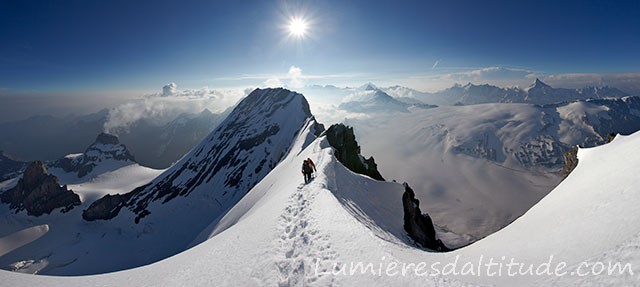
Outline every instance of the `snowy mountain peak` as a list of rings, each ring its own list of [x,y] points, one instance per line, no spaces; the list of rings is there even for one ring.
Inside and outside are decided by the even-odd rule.
[[[357,91],[350,95],[344,98],[342,102],[339,106],[340,109],[356,112],[406,112],[408,107],[412,105],[397,100],[378,88],[373,90]]]
[[[117,136],[105,133],[100,133],[97,137],[95,141],[95,144],[102,144],[113,145],[117,145],[119,144],[119,140]]]
[[[200,115],[206,115],[210,116],[215,114],[213,113],[207,108],[204,109],[204,110],[200,112]]]
[[[366,84],[361,87],[362,90],[368,91],[372,91],[379,90],[379,88],[375,85],[372,83],[370,82]]]
[[[137,223],[152,213],[152,218],[144,219],[163,226],[181,226],[185,229],[180,237],[188,243],[204,228],[238,202],[245,194],[277,165],[291,149],[292,141],[300,131],[312,118],[308,102],[301,94],[280,88],[274,89],[256,89],[243,99],[222,123],[199,144],[173,166],[152,181],[116,198],[107,196],[93,203],[83,214],[83,218],[90,221],[99,219],[108,220],[118,215],[124,206],[127,211],[124,215],[131,218]],[[176,212],[171,210],[187,210],[190,212]],[[164,203],[172,207],[163,207]]]
[[[384,100],[388,100],[392,99],[392,97],[383,91],[378,89],[374,90],[374,91],[372,95],[372,98],[377,99]]]
[[[552,87],[543,82],[538,78],[536,78],[532,84],[527,88],[527,91],[534,89],[552,89]]]
[[[117,136],[105,133],[100,133],[97,137],[94,143],[86,149],[84,153],[84,157],[92,161],[97,161],[99,162],[107,160],[126,161],[135,162],[133,155],[129,151],[126,146],[120,143]]]
[[[121,167],[135,163],[135,159],[126,146],[120,143],[118,137],[107,133],[100,133],[95,140],[83,153],[67,155],[63,158],[58,160],[50,165],[55,168],[60,168],[65,172],[77,174],[77,177],[82,178],[89,174],[94,173],[97,167],[102,171],[114,170]]]

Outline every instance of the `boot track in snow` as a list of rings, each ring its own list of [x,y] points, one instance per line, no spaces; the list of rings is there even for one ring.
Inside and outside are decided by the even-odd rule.
[[[309,212],[319,189],[312,188],[312,183],[305,185],[300,185],[293,194],[289,197],[289,201],[281,216],[278,243],[278,249],[284,258],[276,262],[276,267],[280,275],[278,279],[279,286],[308,286],[312,285],[325,286],[336,286],[334,279],[327,275],[327,267],[332,266],[336,259],[336,253],[332,250],[329,237],[320,233],[316,227],[317,223],[315,218]]]

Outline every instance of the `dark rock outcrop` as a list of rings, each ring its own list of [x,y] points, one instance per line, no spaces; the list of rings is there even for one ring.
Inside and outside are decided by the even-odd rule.
[[[88,221],[101,220],[107,220],[112,218],[116,216],[129,198],[130,198],[130,194],[116,194],[114,195],[107,195],[99,200],[92,203],[87,209],[83,211],[82,218]]]
[[[119,144],[119,140],[118,140],[117,136],[105,133],[100,133],[97,137],[95,141],[95,143],[107,144],[111,145],[115,145]]]
[[[337,159],[346,167],[353,172],[369,176],[374,179],[384,181],[384,179],[378,171],[377,166],[373,157],[366,159],[361,155],[361,149],[356,140],[352,127],[346,126],[343,124],[334,124],[329,127],[324,134],[325,134],[329,143],[334,149],[334,153]]]
[[[405,191],[403,194],[402,198],[404,213],[404,228],[408,235],[420,245],[425,248],[437,251],[451,251],[441,240],[437,238],[436,232],[432,221],[430,217],[427,213],[422,213],[419,206],[419,200],[415,198],[415,194],[408,184],[404,182]]]
[[[576,145],[565,152],[563,156],[564,161],[564,165],[562,171],[566,178],[577,166],[578,162],[577,154],[578,148]]]
[[[316,121],[314,121],[314,126],[313,128],[314,134],[316,137],[320,137],[325,130],[326,130],[324,124],[320,123]],[[315,117],[314,118],[315,120]]]
[[[609,133],[607,136],[606,140],[605,138],[605,143],[609,143],[613,141],[615,138],[617,134],[615,133]]]
[[[10,204],[10,208],[18,212],[26,209],[28,215],[38,216],[51,213],[55,208],[63,208],[61,212],[66,212],[70,210],[75,206],[81,203],[79,196],[70,190],[66,186],[60,186],[57,177],[48,173],[43,162],[39,161],[35,161],[28,166],[24,172],[23,176],[15,187],[5,192],[0,195],[0,200],[4,203]]]

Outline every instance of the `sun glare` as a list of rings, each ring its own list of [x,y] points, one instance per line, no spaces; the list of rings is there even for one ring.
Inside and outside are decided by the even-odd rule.
[[[289,31],[291,35],[298,37],[303,37],[305,34],[307,30],[308,26],[304,19],[298,18],[294,18],[290,20],[289,27]]]

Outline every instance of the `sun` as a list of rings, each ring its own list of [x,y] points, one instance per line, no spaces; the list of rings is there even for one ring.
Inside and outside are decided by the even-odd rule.
[[[297,37],[304,37],[307,31],[308,27],[308,26],[305,20],[301,18],[292,18],[289,23],[288,27],[290,35]]]

